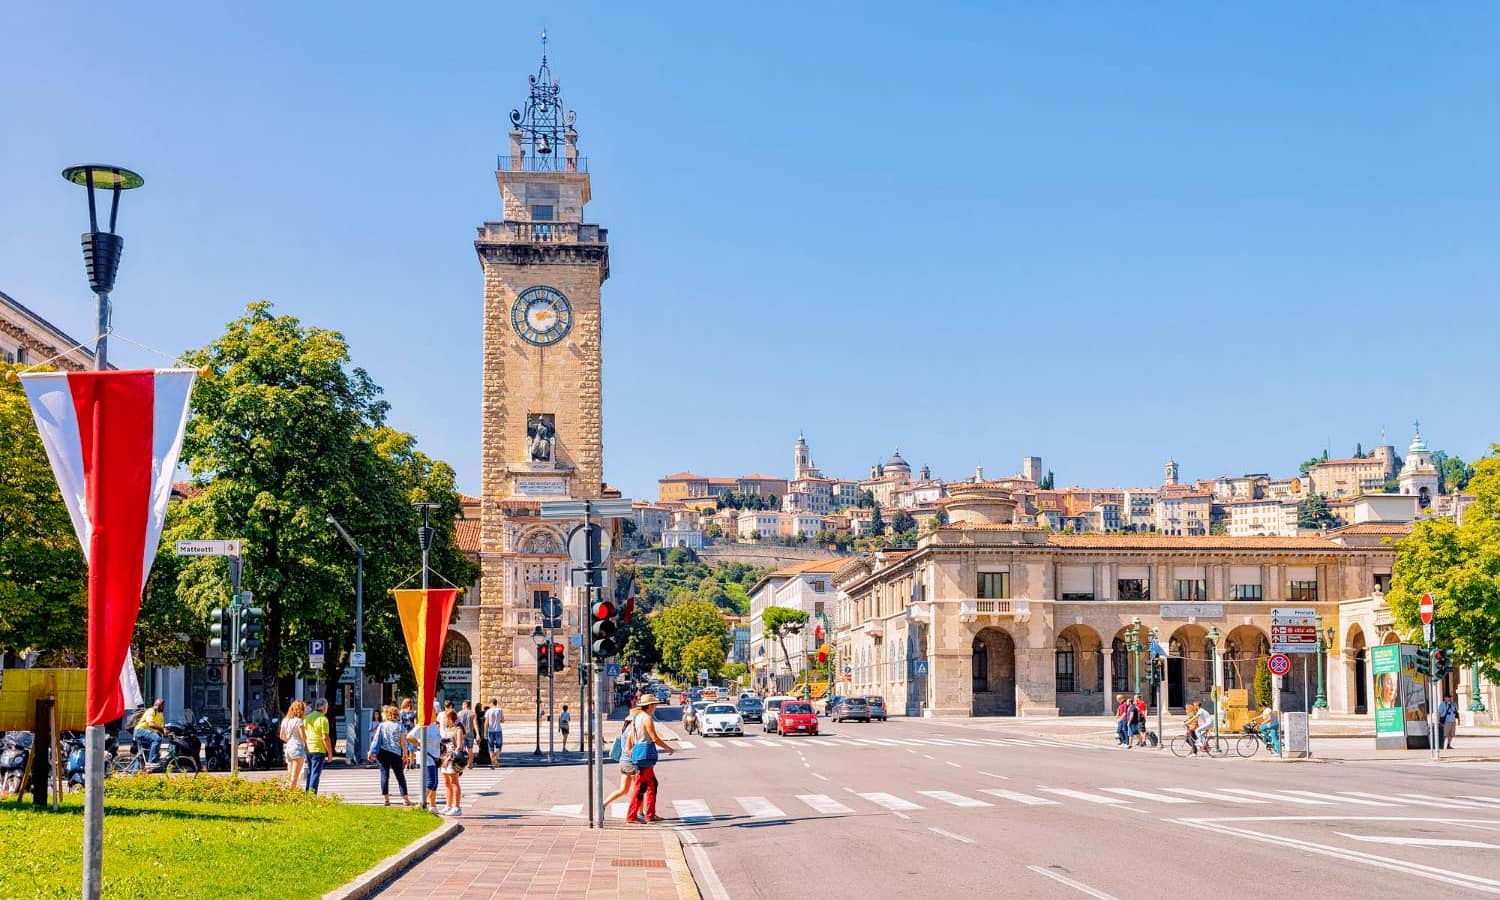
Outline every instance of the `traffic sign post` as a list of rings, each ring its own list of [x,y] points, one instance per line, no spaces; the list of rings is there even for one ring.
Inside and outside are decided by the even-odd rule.
[[[1269,658],[1267,664],[1269,671],[1274,675],[1279,677],[1284,676],[1290,671],[1291,665],[1289,657],[1283,653],[1278,652],[1272,654]]]
[[[324,640],[318,639],[313,639],[309,641],[309,667],[316,670],[323,668],[325,662],[326,650],[326,644]]]
[[[1421,595],[1419,603],[1419,612],[1420,618],[1424,625],[1430,625],[1434,617],[1434,602],[1431,593],[1425,593]]]
[[[1441,700],[1441,674],[1437,671],[1438,667],[1430,665],[1429,672],[1430,693],[1429,708],[1429,740],[1432,757],[1436,760],[1440,757],[1443,728],[1442,722],[1437,713]],[[1423,634],[1429,660],[1442,658],[1434,654],[1435,632],[1435,602],[1431,593],[1423,593],[1419,600],[1419,616],[1423,624]]]
[[[197,541],[182,540],[174,542],[174,555],[181,556],[199,557],[206,556],[217,556],[240,557],[242,541],[236,540],[203,540]]]
[[[1273,653],[1290,654],[1290,653],[1311,654],[1316,653],[1318,648],[1318,619],[1316,610],[1309,608],[1273,608],[1271,615],[1271,649]]]

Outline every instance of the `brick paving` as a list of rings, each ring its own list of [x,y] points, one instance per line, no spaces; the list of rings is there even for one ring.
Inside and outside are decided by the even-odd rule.
[[[648,826],[623,826],[597,830],[548,816],[464,816],[464,831],[377,894],[383,900],[418,898],[425,900],[540,900],[624,900],[697,897],[674,831]]]

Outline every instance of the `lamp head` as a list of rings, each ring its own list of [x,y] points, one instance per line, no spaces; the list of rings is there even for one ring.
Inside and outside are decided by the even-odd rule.
[[[532,633],[532,638],[536,646],[541,647],[547,642],[547,638],[541,626],[537,624]]]

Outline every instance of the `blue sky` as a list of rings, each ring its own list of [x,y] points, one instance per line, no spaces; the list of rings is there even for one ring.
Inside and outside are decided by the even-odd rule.
[[[252,299],[344,333],[393,404],[392,421],[456,467],[466,490],[478,490],[481,283],[473,227],[500,216],[492,166],[537,60],[542,25],[595,182],[588,218],[610,228],[612,276],[605,288],[606,476],[632,496],[649,496],[665,472],[786,472],[799,428],[827,472],[857,476],[894,448],[945,476],[1016,471],[1022,455],[1040,454],[1062,484],[1154,484],[1170,454],[1189,478],[1250,471],[1285,473],[1330,442],[1335,456],[1377,442],[1382,426],[1403,450],[1417,416],[1431,445],[1472,459],[1500,437],[1491,400],[1500,390],[1496,252],[1500,8],[1487,4],[846,4],[811,10],[804,4],[362,4],[357,15],[310,4],[147,4],[103,22],[89,3],[59,2],[10,9],[0,70],[0,288],[82,338],[91,333],[91,306],[76,237],[87,226],[82,194],[56,174],[75,161],[119,162],[148,178],[121,208],[126,250],[115,297],[117,332],[172,354],[208,341]],[[152,366],[158,358],[116,341],[116,362]]]

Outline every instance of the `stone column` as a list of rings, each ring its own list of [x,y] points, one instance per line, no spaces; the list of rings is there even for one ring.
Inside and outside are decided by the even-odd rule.
[[[1102,693],[1104,698],[1104,714],[1113,715],[1115,707],[1113,697],[1112,646],[1105,644],[1101,646],[1101,663],[1103,675]]]

